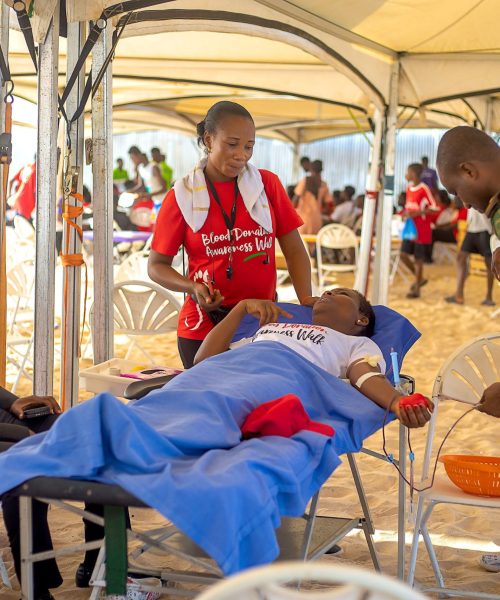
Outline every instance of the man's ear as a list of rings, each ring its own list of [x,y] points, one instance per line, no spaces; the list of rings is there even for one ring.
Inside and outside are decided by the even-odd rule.
[[[369,323],[369,319],[367,316],[363,315],[357,319],[356,324],[361,326],[366,327]]]
[[[477,180],[479,175],[479,171],[475,163],[467,161],[459,164],[459,174],[464,177],[471,180]]]

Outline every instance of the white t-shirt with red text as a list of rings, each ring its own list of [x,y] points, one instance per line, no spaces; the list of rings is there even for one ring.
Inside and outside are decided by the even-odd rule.
[[[303,357],[336,377],[345,378],[349,366],[360,359],[379,355],[378,364],[382,373],[385,373],[386,365],[379,347],[368,337],[347,335],[327,327],[316,325],[284,323],[270,323],[260,328],[252,338],[247,338],[246,342],[276,341],[293,350]]]

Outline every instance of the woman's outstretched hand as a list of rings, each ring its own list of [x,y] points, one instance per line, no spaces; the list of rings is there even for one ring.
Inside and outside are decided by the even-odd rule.
[[[289,319],[293,318],[293,315],[292,315],[281,308],[275,303],[269,300],[260,300],[250,299],[244,301],[247,314],[250,314],[259,320],[259,325],[261,326],[278,321],[279,315]]]

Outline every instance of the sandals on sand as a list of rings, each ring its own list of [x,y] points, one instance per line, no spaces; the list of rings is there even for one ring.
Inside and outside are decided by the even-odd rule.
[[[480,557],[479,562],[480,566],[482,566],[486,570],[490,572],[500,572],[500,554],[485,554]]]
[[[420,293],[413,290],[411,290],[406,296],[406,298],[411,299],[415,299],[420,297]]]
[[[489,299],[485,299],[481,304],[481,305],[486,306],[495,306],[496,304],[493,300]]]
[[[464,304],[464,300],[460,301],[455,297],[457,296],[448,296],[450,297],[445,297],[445,302],[452,304],[462,305]]]
[[[428,279],[423,279],[420,284],[420,288],[425,286],[428,283]],[[412,293],[416,292],[416,285],[415,283],[411,285],[410,290]],[[419,297],[417,296],[412,296],[415,297]]]

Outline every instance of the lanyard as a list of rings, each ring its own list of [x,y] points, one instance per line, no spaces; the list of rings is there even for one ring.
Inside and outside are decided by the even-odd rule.
[[[227,279],[231,279],[233,274],[233,268],[232,264],[233,258],[233,231],[236,219],[236,213],[237,199],[239,192],[237,182],[235,179],[234,196],[230,217],[226,212],[223,207],[214,185],[207,175],[205,170],[205,177],[214,199],[218,205],[229,233],[229,241],[230,243],[228,261],[228,265],[226,272]]]
[[[226,213],[223,207],[215,187],[214,185],[205,172],[205,177],[211,192],[216,202],[219,207],[225,223],[232,237],[232,230],[234,229],[236,218],[236,205],[237,199],[239,192],[238,186],[236,180],[235,183],[233,204],[232,206],[230,216]]]

